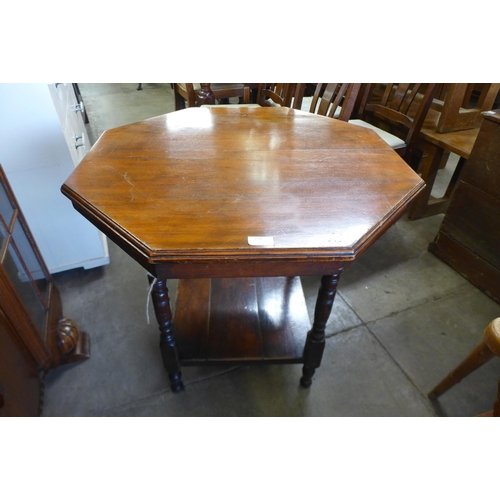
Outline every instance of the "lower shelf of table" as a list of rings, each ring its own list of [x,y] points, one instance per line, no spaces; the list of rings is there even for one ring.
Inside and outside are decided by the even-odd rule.
[[[179,349],[181,365],[257,363],[299,363],[303,361],[303,354],[307,333],[311,326],[300,278],[296,277],[271,278],[233,278],[179,280],[173,325]]]

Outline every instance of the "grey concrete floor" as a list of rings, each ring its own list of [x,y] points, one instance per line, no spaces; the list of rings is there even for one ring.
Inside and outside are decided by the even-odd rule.
[[[91,359],[55,369],[47,374],[44,416],[427,416],[472,416],[492,409],[500,371],[500,360],[494,359],[442,396],[437,403],[431,403],[425,395],[480,342],[485,325],[500,315],[500,306],[426,249],[438,231],[442,215],[411,222],[404,216],[341,276],[337,297],[327,330],[327,342],[322,365],[316,373],[312,387],[306,390],[299,386],[301,366],[283,365],[221,368],[193,367],[183,369],[186,392],[172,394],[160,357],[158,329],[149,303],[150,325],[146,314],[148,287],[146,272],[110,241],[110,265],[90,270],[77,269],[54,275],[62,296],[64,312],[89,334],[91,341]],[[89,117],[89,135],[95,141],[104,130],[173,111],[174,107],[173,93],[169,84],[143,84],[143,91],[137,91],[137,83],[117,84],[79,84]],[[303,277],[302,281],[310,315],[313,310],[320,277]],[[457,158],[451,157],[447,168],[439,173],[436,189],[443,191]],[[174,304],[176,283],[174,279],[168,284]]]

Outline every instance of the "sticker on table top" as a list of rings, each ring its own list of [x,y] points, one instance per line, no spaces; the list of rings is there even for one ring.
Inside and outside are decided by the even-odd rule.
[[[254,236],[248,236],[248,244],[252,246],[274,246],[274,238],[271,236],[262,237]]]

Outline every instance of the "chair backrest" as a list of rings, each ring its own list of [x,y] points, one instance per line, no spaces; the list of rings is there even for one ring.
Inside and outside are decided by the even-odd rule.
[[[357,83],[318,83],[311,101],[309,112],[342,120],[348,122],[353,112],[363,84]]]
[[[183,109],[185,107],[193,107],[196,105],[197,97],[195,93],[194,83],[174,83],[175,110]],[[197,83],[197,90],[201,87]]]
[[[264,106],[277,106],[290,107],[296,109],[300,109],[305,90],[306,83],[260,83],[258,88],[257,97],[257,104]]]
[[[228,99],[234,97],[239,97],[241,102],[247,104],[250,102],[250,88],[242,84],[234,83],[174,83],[175,110],[179,110],[187,106],[188,107],[200,106],[203,102],[202,97],[208,97],[212,100]]]
[[[431,107],[441,113],[436,126],[436,131],[442,133],[471,129],[480,127],[483,120],[482,112],[491,110],[500,91],[500,83],[486,83],[482,84],[460,83],[453,83],[449,84],[440,84],[439,96],[435,97]]]
[[[424,120],[431,105],[436,89],[436,84],[404,83],[394,84],[385,84],[381,98],[374,103],[371,99],[374,84],[367,84],[360,106],[360,114],[362,119],[402,139],[405,143],[405,147],[398,150],[399,154],[409,163],[414,152]]]

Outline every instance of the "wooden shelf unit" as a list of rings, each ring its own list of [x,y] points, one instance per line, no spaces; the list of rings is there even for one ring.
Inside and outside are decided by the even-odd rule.
[[[306,337],[311,325],[300,280],[298,277],[276,277],[274,278],[244,278],[192,279],[179,281],[173,326],[179,346],[180,360],[182,365],[211,364],[264,363],[302,363]]]

